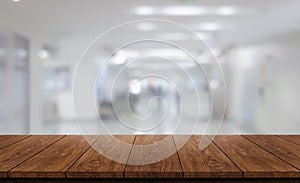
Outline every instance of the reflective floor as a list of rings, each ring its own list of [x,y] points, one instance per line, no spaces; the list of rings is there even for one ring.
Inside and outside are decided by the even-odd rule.
[[[135,131],[127,128],[123,125],[116,121],[106,121],[105,123],[101,123],[105,126],[105,128],[100,125],[100,122],[94,121],[86,121],[79,126],[78,126],[76,122],[72,121],[57,121],[57,123],[48,124],[41,132],[43,134],[53,134],[51,133],[60,134],[119,134],[190,134],[192,132],[188,130],[193,128],[196,122],[191,122],[185,121],[184,124],[187,128],[177,129],[176,133],[168,128],[164,128],[162,127],[150,132],[144,131]],[[228,121],[224,121],[218,131],[213,130],[209,131],[209,130],[205,131],[205,127],[207,127],[207,122],[198,122],[197,127],[193,132],[195,134],[254,134],[261,134],[263,133],[255,130],[251,130],[249,127],[240,125],[233,122]],[[217,129],[219,126],[219,124],[212,121],[209,125],[209,129]],[[279,135],[283,132],[278,132]],[[297,131],[293,132],[297,134]]]

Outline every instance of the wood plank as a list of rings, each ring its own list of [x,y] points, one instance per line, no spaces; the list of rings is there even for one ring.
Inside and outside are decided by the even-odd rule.
[[[213,143],[209,145],[203,150],[199,150],[199,144],[201,140],[208,140],[208,137],[204,136],[193,136],[188,140],[187,138],[190,136],[182,136],[176,135],[178,136],[174,136],[175,143],[177,147],[182,146],[183,142],[188,141],[178,152],[179,156],[182,166],[184,174],[184,178],[242,178],[242,173],[238,167],[236,167],[232,161]]]
[[[157,135],[153,136],[149,135],[138,135],[136,137],[134,145],[128,161],[128,163],[125,169],[125,177],[128,178],[182,178],[182,171],[179,159],[177,153],[175,153],[169,157],[158,162],[156,162],[159,158],[166,155],[168,151],[176,152],[176,148],[172,136],[162,135]],[[137,165],[145,161],[149,162],[151,161],[156,163],[141,165]],[[159,146],[157,143],[164,139],[165,139],[163,146]]]
[[[50,145],[54,143],[64,136],[31,136],[27,138],[24,139],[24,135],[23,140],[22,140],[11,145],[6,148],[0,150],[0,177],[7,177],[7,172],[19,164],[46,148]],[[16,138],[18,139],[22,139],[21,137]],[[8,139],[10,138],[5,138]]]
[[[129,156],[135,136],[131,135],[121,135],[115,137],[128,144],[125,144],[115,141],[114,137],[108,136],[101,136],[89,150],[68,170],[67,175],[68,178],[124,178],[124,172],[127,160],[128,160]],[[111,157],[117,157],[121,162],[125,162],[125,164],[114,161],[100,154],[99,152],[110,153]]]
[[[88,143],[83,136],[77,136],[69,135],[71,136],[66,136],[56,143],[52,145],[40,153],[34,156],[15,168],[8,172],[9,177],[16,178],[65,178],[65,173],[72,165],[89,147]],[[95,140],[99,137],[95,136],[90,136],[91,140]]]
[[[277,135],[281,138],[283,138],[287,140],[297,144],[300,145],[300,135]]]
[[[243,137],[245,137],[262,148],[268,151],[283,160],[297,168],[300,169],[300,146],[291,142],[281,138],[274,135],[247,135]]]
[[[264,179],[262,178],[258,179],[254,178],[256,179],[234,178],[230,178],[208,179],[210,178],[204,179],[199,179],[183,178],[179,179],[169,178],[159,178],[161,179],[153,178],[110,178],[98,179],[100,178],[88,179],[89,178],[81,179],[72,178],[66,179],[40,179],[24,178],[22,179],[5,179],[1,180],[0,178],[0,183],[299,183],[299,179],[293,179],[289,178],[283,179]]]
[[[2,149],[21,140],[29,137],[29,135],[1,135],[0,138],[0,149]]]
[[[288,178],[293,177],[300,178],[300,171],[282,160],[271,154],[245,138],[241,136],[233,135],[229,135],[225,136],[218,136],[213,140],[231,160],[243,171],[243,177],[248,178]]]

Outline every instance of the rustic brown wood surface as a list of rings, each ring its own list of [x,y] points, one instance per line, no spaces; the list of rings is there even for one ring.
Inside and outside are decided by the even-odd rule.
[[[127,161],[131,150],[131,147],[134,141],[135,136],[118,136],[118,139],[129,144],[131,144],[129,149],[125,147],[121,149],[117,149],[116,144],[112,144],[110,138],[102,136],[98,139],[93,146],[93,147],[88,150],[70,169],[67,173],[67,177],[74,178],[122,178],[123,174],[126,164],[120,163],[112,160],[104,156],[97,152],[97,149],[103,150],[102,148],[104,144],[104,146],[113,147],[112,149],[107,149],[112,151],[112,153],[117,153],[116,157],[117,156],[123,158],[123,160]]]
[[[27,160],[12,170],[8,172],[9,177],[18,178],[22,177],[27,178],[65,178],[65,173],[82,154],[89,148],[89,144],[86,141],[82,136],[65,136],[60,140],[56,143],[48,147],[47,149]],[[94,139],[96,140],[96,136]]]
[[[21,140],[25,138],[26,138],[30,137],[26,135],[4,135],[0,136],[0,149],[1,149],[8,146]]]
[[[299,145],[300,145],[300,135],[279,135],[279,137],[283,138]]]
[[[218,136],[213,140],[219,147],[243,172],[243,177],[250,178],[274,178],[283,177],[287,178],[294,177],[300,177],[300,171],[291,165],[265,150],[243,137],[239,136],[230,135],[228,136]]]
[[[7,172],[13,168],[44,149],[58,140],[64,136],[32,136],[27,138],[26,138],[22,141],[20,141],[11,145],[4,149],[0,150],[0,176],[2,177],[6,177],[7,176]],[[17,140],[20,137],[16,137]]]
[[[184,174],[184,178],[242,178],[242,173],[238,167],[237,168],[233,162],[218,148],[217,148],[215,144],[211,144],[203,150],[199,150],[199,143],[201,140],[205,140],[206,136],[192,136],[186,144],[178,151]],[[180,140],[186,138],[185,136],[174,136],[175,144],[180,142]]]
[[[176,149],[172,136],[162,135],[137,135],[135,141],[134,146],[131,153],[128,161],[131,165],[127,165],[125,171],[125,177],[128,178],[182,178],[182,170],[178,156],[176,152]],[[156,158],[164,157],[164,155],[169,154],[166,152],[175,152],[175,153],[165,159],[158,162],[144,165],[139,165],[145,162],[156,161]],[[152,145],[145,148],[150,147],[149,149],[144,149],[144,145]],[[157,143],[164,141],[161,145]],[[132,164],[137,164],[133,166]]]
[[[300,149],[297,144],[295,144],[291,142],[276,136],[272,135],[268,136],[252,135],[245,136],[245,137],[250,140],[254,143],[258,145],[262,148],[273,154],[279,158],[294,166],[299,169],[300,169]]]
[[[207,136],[192,136],[184,146],[180,149],[180,142],[186,136],[148,135],[116,136],[116,138],[112,138],[108,136],[89,136],[90,145],[82,136],[33,136],[0,136],[0,182],[6,181],[7,182],[17,180],[34,180],[32,178],[46,179],[51,178],[50,183],[55,180],[64,181],[56,178],[69,178],[73,181],[76,178],[82,178],[86,180],[93,178],[181,178],[197,178],[231,180],[240,180],[249,178],[259,180],[262,178],[294,178],[285,181],[287,182],[292,181],[297,182],[300,178],[300,166],[299,159],[300,145],[297,145],[297,140],[299,136],[241,136],[237,135],[227,136],[218,136],[214,138],[212,143],[203,150],[199,150],[199,142],[207,139]],[[110,154],[113,158],[118,157],[120,162],[113,161],[109,158],[98,153],[98,150]],[[158,157],[164,157],[167,152],[175,152],[170,156],[155,163]],[[144,161],[149,162],[154,161],[154,163],[143,165],[136,165]],[[144,149],[140,147],[150,145],[151,149]],[[273,182],[275,179],[265,179]],[[164,143],[160,144],[164,138]]]

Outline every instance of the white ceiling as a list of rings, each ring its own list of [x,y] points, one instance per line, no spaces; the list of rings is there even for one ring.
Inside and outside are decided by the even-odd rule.
[[[187,26],[193,30],[197,31],[197,26],[204,22],[215,22],[234,26],[234,30],[224,30],[208,32],[213,38],[209,43],[214,47],[222,48],[231,45],[241,44],[276,35],[300,30],[300,0],[226,0],[222,1],[218,0],[163,0],[155,0],[151,1],[147,0],[130,0],[132,1],[116,0],[103,1],[97,0],[23,0],[19,2],[13,2],[10,0],[0,0],[0,28],[22,33],[31,37],[35,36],[47,40],[52,40],[59,41],[61,49],[72,54],[76,49],[82,51],[92,39],[112,27],[124,22],[139,19],[160,19],[173,21]],[[135,15],[134,9],[140,6],[150,6],[156,8],[171,6],[234,6],[254,10],[254,13],[229,16],[210,15],[188,16],[146,15]],[[105,43],[107,47],[113,47],[118,41],[124,37],[134,37],[138,34],[150,34],[147,32],[134,32],[134,29],[128,29],[121,34],[109,40]],[[179,43],[193,46],[195,41],[189,40],[183,40]],[[149,33],[153,34],[163,32],[162,28]]]

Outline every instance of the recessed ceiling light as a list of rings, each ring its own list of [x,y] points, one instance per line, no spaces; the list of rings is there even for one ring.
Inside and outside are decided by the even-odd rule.
[[[153,7],[145,6],[140,6],[142,7],[138,7],[133,11],[138,15],[151,15],[155,13],[154,9]]]
[[[161,7],[145,6],[141,6],[134,9],[134,13],[138,15],[155,15],[153,14],[159,15],[180,16],[186,16],[207,15],[218,15],[223,16],[234,15],[242,13],[251,13],[250,9],[245,7],[241,9],[241,7],[231,6],[167,6]]]
[[[222,6],[218,8],[217,7],[216,13],[220,15],[234,15],[239,13],[238,9],[236,7],[230,6]]]
[[[118,51],[115,55],[113,59],[113,63],[117,65],[124,64],[126,61],[126,56],[124,52],[125,51],[119,50],[121,51]]]
[[[218,80],[214,80],[214,79],[210,81],[209,84],[211,89],[217,89],[219,87],[219,83]]]
[[[219,30],[223,27],[218,23],[212,22],[206,22],[208,23],[204,23],[200,24],[199,29],[201,30],[210,31],[214,31]]]
[[[210,22],[206,22],[202,23],[196,27],[198,30],[205,31],[211,31],[228,30],[232,30],[236,29],[236,26],[234,24],[230,23],[226,23]]]
[[[208,13],[208,9],[204,7],[186,6],[172,6],[164,8],[163,8],[161,12],[162,14],[169,15],[187,16],[190,15],[203,15]]]
[[[49,54],[48,50],[45,49],[41,49],[38,54],[40,55],[38,56],[42,59],[47,59],[49,56]]]
[[[10,0],[13,2],[20,2],[22,0]]]
[[[142,88],[141,83],[141,82],[137,80],[134,80],[130,82],[130,88],[129,89],[130,93],[137,94],[139,94],[140,93]]]

